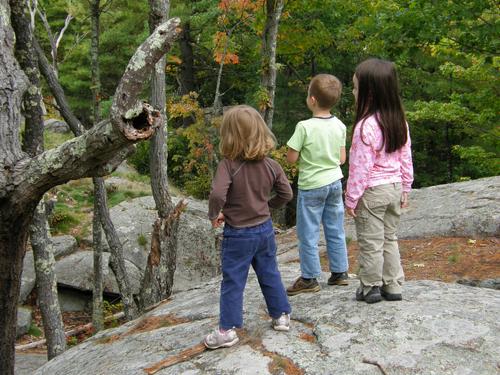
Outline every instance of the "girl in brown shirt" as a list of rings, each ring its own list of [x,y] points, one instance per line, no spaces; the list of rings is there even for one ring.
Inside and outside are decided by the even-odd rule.
[[[276,258],[276,247],[269,207],[279,208],[292,199],[293,195],[290,185],[280,165],[266,156],[275,145],[275,139],[258,112],[250,106],[240,105],[232,108],[224,114],[221,129],[220,151],[224,158],[219,164],[213,181],[209,201],[209,217],[213,227],[218,227],[224,223],[224,235],[222,243],[222,270],[223,276],[221,287],[219,328],[205,338],[204,343],[209,348],[230,347],[239,341],[235,328],[241,328],[243,323],[243,294],[251,264],[255,271],[271,317],[273,330],[288,331],[291,310],[278,268]],[[273,198],[269,198],[273,189],[276,194]]]

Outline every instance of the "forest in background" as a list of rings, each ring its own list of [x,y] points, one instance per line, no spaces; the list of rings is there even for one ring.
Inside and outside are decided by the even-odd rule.
[[[400,0],[286,0],[279,26],[276,61],[278,67],[273,130],[281,147],[291,135],[297,122],[310,116],[305,103],[308,80],[317,73],[335,74],[344,85],[342,98],[333,111],[351,130],[353,123],[352,75],[357,64],[370,56],[393,60],[398,67],[403,99],[412,135],[416,188],[500,174],[499,79],[499,41],[498,37],[500,6],[497,2],[485,0],[464,1]],[[167,57],[166,78],[168,129],[169,176],[172,182],[196,197],[206,198],[217,159],[217,127],[221,119],[210,115],[219,77],[222,106],[246,103],[262,109],[268,99],[260,81],[262,62],[261,46],[265,15],[264,1],[244,0],[171,0],[169,17],[181,17],[182,34]],[[47,22],[54,33],[62,29],[69,14],[71,19],[57,49],[56,63],[59,77],[74,111],[83,123],[92,124],[92,88],[90,69],[90,29],[88,3],[74,0],[39,0],[39,8],[46,14]],[[147,1],[108,0],[101,18],[100,62],[102,118],[107,115],[117,83],[135,48],[149,34]],[[141,143],[130,161],[141,171],[148,173],[148,143]],[[51,50],[47,31],[42,22],[36,21],[36,34],[49,57]],[[284,149],[279,148],[272,156],[283,162]],[[296,173],[295,168],[288,166],[286,170],[292,180]],[[49,91],[45,89],[46,103],[51,103]]]

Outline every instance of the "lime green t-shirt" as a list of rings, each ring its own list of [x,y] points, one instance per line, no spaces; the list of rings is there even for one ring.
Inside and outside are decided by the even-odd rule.
[[[343,176],[340,166],[340,148],[345,147],[346,141],[346,127],[337,117],[333,116],[330,118],[311,118],[307,120],[299,122],[296,126],[294,133],[287,143],[287,146],[300,153],[299,164],[299,176],[298,185],[299,189],[306,190],[318,188],[329,184],[342,178]]]

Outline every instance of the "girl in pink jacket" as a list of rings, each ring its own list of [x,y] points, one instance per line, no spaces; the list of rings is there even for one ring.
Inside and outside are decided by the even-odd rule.
[[[359,64],[353,77],[353,92],[356,102],[356,122],[349,157],[349,175],[345,202],[347,214],[354,216],[359,247],[360,285],[356,293],[356,300],[371,303],[380,302],[383,296],[387,301],[397,301],[402,299],[402,284],[404,276],[401,264],[396,234],[402,208],[408,206],[408,196],[413,180],[413,172],[410,135],[399,94],[399,87],[394,63],[377,59],[370,59]]]

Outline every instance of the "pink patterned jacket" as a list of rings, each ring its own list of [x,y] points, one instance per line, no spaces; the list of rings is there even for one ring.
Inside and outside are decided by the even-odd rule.
[[[380,149],[383,143],[382,134],[374,114],[362,122],[357,124],[354,131],[349,156],[349,175],[345,200],[346,207],[355,209],[359,200],[367,188],[389,183],[402,182],[402,187],[404,192],[410,192],[413,180],[413,171],[410,135],[408,131],[408,141],[402,148],[390,154],[386,153],[384,148]]]

